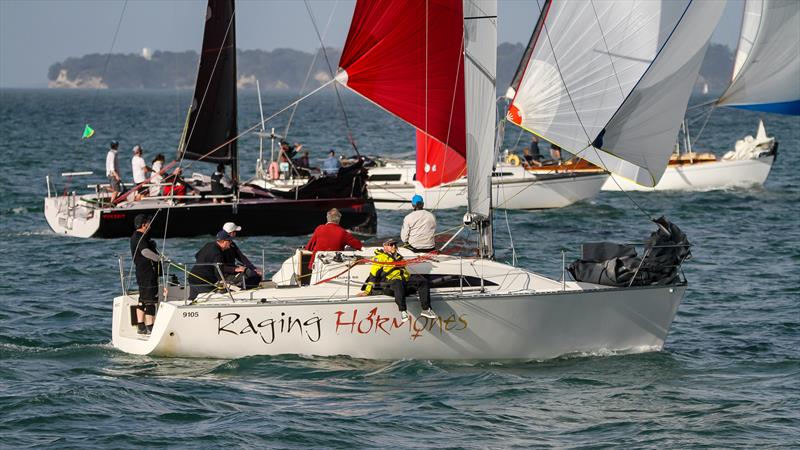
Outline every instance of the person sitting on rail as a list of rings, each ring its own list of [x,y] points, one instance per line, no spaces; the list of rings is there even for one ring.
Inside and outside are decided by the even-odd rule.
[[[422,196],[418,195],[414,195],[411,201],[414,211],[410,213],[404,218],[400,235],[405,247],[417,253],[426,253],[436,250],[435,243],[435,236],[437,224],[435,216],[430,212],[424,209],[424,201]]]
[[[403,324],[409,319],[405,297],[418,292],[422,310],[421,315],[432,320],[437,317],[430,304],[430,287],[426,278],[417,274],[410,274],[403,262],[403,257],[398,252],[396,239],[388,239],[383,244],[383,249],[376,249],[370,274],[367,280],[358,296],[367,296],[373,293],[381,293],[385,295],[393,295],[400,312]]]

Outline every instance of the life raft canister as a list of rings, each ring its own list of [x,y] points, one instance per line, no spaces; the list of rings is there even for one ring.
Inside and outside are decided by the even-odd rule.
[[[279,166],[277,162],[273,161],[269,166],[268,172],[269,174],[269,178],[272,180],[276,180],[280,178],[280,175]]]

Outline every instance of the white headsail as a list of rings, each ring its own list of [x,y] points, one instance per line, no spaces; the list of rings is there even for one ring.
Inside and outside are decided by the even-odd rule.
[[[495,99],[496,93],[497,21],[497,7],[496,0],[464,0],[464,39],[465,53],[464,62],[465,102],[467,143],[468,206],[471,213],[486,217],[490,214],[490,192],[489,182],[493,169],[495,154],[495,127],[497,120]]]
[[[720,98],[718,104],[755,110],[800,115],[800,0],[746,0],[741,32],[730,86]]]
[[[541,32],[530,50],[530,56],[518,85],[512,87],[516,92],[508,114],[510,121],[579,156],[640,184],[654,186],[663,174],[694,83],[712,33],[725,7],[724,1],[660,0],[628,0],[597,2],[548,2],[541,13]]]

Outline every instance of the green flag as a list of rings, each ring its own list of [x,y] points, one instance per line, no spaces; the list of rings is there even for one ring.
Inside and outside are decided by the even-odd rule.
[[[86,124],[85,127],[83,134],[82,139],[87,139],[91,137],[95,134],[95,130],[90,127],[89,124]]]

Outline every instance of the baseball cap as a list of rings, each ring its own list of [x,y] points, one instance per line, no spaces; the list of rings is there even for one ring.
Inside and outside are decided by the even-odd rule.
[[[395,245],[397,244],[397,240],[394,238],[389,238],[383,242],[383,245]]]
[[[139,228],[143,225],[150,222],[152,219],[152,217],[148,215],[144,214],[138,214],[134,219],[134,224],[135,228]]]
[[[216,235],[216,240],[226,240],[230,241],[231,240],[231,236],[224,230],[220,230]]]
[[[237,225],[233,222],[226,222],[222,227],[224,231],[228,233],[237,232],[242,230],[242,227]]]
[[[411,202],[412,205],[423,204],[424,202],[424,200],[422,196],[417,194],[412,197]]]

